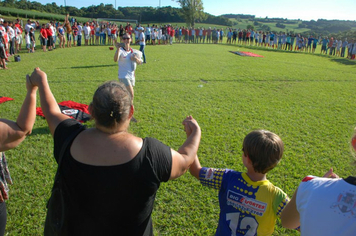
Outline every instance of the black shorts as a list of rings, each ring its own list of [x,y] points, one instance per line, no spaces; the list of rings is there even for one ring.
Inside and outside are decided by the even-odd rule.
[[[48,48],[49,46],[53,46],[53,37],[52,36],[48,36],[47,43]]]
[[[0,59],[6,59],[5,52],[5,51],[4,47],[0,46]]]
[[[0,235],[4,235],[5,231],[6,224],[7,220],[7,213],[6,204],[7,203],[4,202],[0,203]]]
[[[47,39],[42,37],[40,38],[40,42],[42,46],[46,46],[47,42]]]

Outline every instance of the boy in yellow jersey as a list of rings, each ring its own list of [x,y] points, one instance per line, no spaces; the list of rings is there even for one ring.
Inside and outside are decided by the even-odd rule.
[[[279,136],[271,132],[263,130],[254,130],[245,137],[243,144],[243,152],[242,159],[243,163],[247,169],[246,173],[239,172],[228,169],[218,169],[202,167],[197,156],[190,168],[190,173],[198,179],[202,185],[210,187],[219,190],[219,197],[220,213],[218,226],[215,235],[256,235],[260,236],[269,235],[273,233],[276,220],[280,215],[289,200],[288,196],[280,189],[268,181],[266,177],[266,173],[274,168],[279,162],[283,154],[284,146],[282,141]]]

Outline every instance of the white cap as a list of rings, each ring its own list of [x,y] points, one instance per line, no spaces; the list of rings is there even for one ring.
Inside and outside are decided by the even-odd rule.
[[[4,19],[0,18],[0,22],[4,22]]]

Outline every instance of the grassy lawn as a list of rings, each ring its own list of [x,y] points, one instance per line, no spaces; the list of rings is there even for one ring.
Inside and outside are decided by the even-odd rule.
[[[130,132],[142,137],[155,137],[176,150],[184,142],[185,136],[181,123],[186,115],[193,115],[201,125],[202,135],[199,156],[203,166],[222,168],[226,167],[240,171],[245,171],[241,159],[242,142],[245,135],[254,129],[265,129],[277,133],[285,143],[285,154],[279,165],[268,174],[269,180],[291,196],[302,178],[309,174],[322,175],[331,167],[342,177],[356,174],[349,146],[349,141],[355,125],[355,94],[356,62],[327,56],[260,49],[225,45],[192,45],[178,44],[170,46],[146,46],[147,64],[138,67],[136,74],[135,101],[135,118],[140,122],[131,124]],[[117,79],[117,64],[113,62],[114,51],[110,51],[106,45],[65,49],[58,49],[43,54],[39,49],[33,54],[21,54],[21,63],[8,63],[9,71],[0,70],[0,96],[12,97],[16,100],[0,104],[0,117],[15,120],[25,95],[25,75],[38,66],[47,73],[51,88],[58,102],[69,100],[89,104],[96,87],[105,81]],[[46,204],[53,182],[56,166],[53,156],[53,141],[43,117],[37,117],[33,132],[18,148],[6,152],[14,184],[10,189],[10,198],[7,202],[8,210],[7,235],[42,235]],[[153,215],[155,235],[213,235],[216,228],[219,211],[217,191],[200,186],[198,181],[187,173],[179,179],[162,184],[157,196]],[[264,58],[243,57],[232,54],[230,50],[248,51],[262,55]],[[274,235],[298,235],[300,233],[283,229],[278,222]]]

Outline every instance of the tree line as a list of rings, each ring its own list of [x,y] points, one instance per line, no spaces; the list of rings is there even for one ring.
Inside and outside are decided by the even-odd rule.
[[[135,19],[141,22],[153,22],[157,23],[164,22],[186,22],[184,8],[163,7],[159,8],[149,7],[118,7],[117,9],[111,4],[104,4],[94,5],[87,7],[78,8],[70,6],[57,5],[56,3],[49,3],[44,5],[36,1],[32,2],[25,0],[3,0],[0,4],[0,6],[9,7],[26,10],[32,10],[49,13],[64,15],[68,13],[72,16],[77,17],[94,18],[104,18],[127,19]],[[223,25],[227,26],[231,24],[230,20],[224,17],[212,15],[208,13],[202,12],[200,17],[194,20],[195,22],[211,24]],[[56,19],[54,15],[46,17],[50,20],[63,20],[61,19]]]

